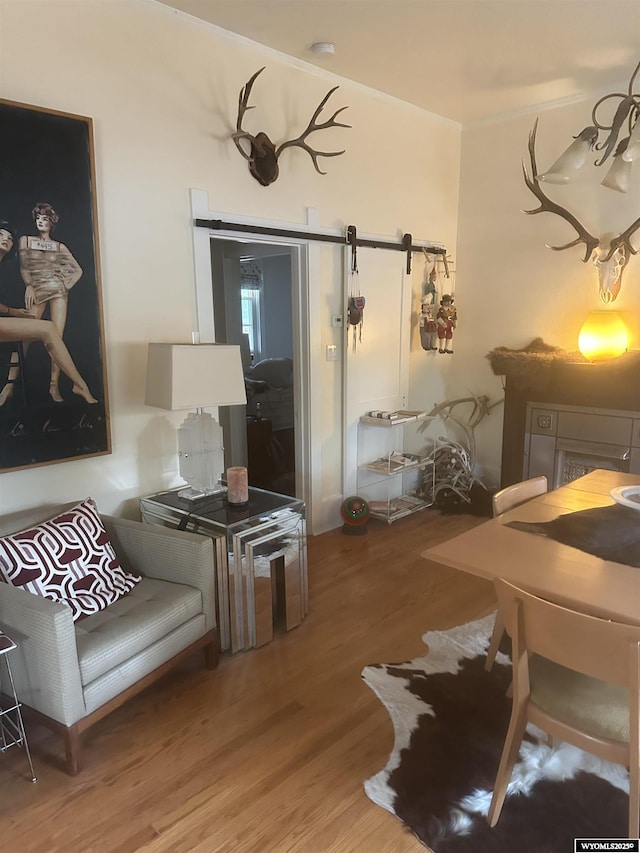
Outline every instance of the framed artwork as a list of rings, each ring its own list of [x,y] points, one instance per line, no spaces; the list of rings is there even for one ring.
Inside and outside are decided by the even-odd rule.
[[[0,372],[0,472],[83,458],[111,452],[100,274],[92,119],[0,99]]]

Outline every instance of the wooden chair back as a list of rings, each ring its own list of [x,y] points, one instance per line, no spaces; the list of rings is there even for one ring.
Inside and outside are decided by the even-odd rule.
[[[508,486],[495,493],[492,498],[492,509],[494,517],[498,516],[512,508],[537,496],[546,493],[548,489],[548,485],[546,476],[538,476]]]
[[[588,615],[542,599],[503,580],[497,578],[494,582],[499,606],[508,633],[512,640],[514,665],[521,655],[536,654],[567,668],[607,682],[631,686],[630,651],[640,644],[640,626],[629,625]]]
[[[538,476],[506,487],[494,494],[492,498],[492,510],[494,518],[512,508],[531,499],[536,496],[547,492],[547,478],[543,476]],[[491,670],[503,636],[504,627],[500,610],[497,614],[484,668],[488,671]]]
[[[499,607],[499,613],[512,642],[513,680],[513,709],[488,818],[491,826],[497,823],[527,721],[532,722],[548,733],[607,760],[625,764],[630,770],[629,838],[637,838],[640,828],[640,626],[624,624],[581,613],[540,598],[500,579],[494,581]],[[536,705],[531,697],[530,666],[534,654],[563,667],[610,684],[622,685],[628,689],[629,742],[594,734],[579,726],[574,715],[569,719],[563,719]],[[563,679],[562,699],[566,707],[572,703],[571,682]]]

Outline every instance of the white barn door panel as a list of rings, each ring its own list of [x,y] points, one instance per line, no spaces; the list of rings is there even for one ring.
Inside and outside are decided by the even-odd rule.
[[[343,405],[345,427],[343,493],[344,497],[357,493],[358,437],[358,423],[360,416],[373,409],[390,410],[407,407],[408,377],[411,317],[411,277],[406,274],[406,255],[401,252],[377,249],[357,248],[358,276],[361,294],[366,300],[361,338],[359,328],[349,325],[345,308],[344,398]],[[345,250],[345,307],[350,294],[351,278],[351,251]],[[355,352],[353,345],[353,329],[356,333]]]

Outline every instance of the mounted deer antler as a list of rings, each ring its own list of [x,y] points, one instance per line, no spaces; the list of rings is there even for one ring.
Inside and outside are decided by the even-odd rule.
[[[338,86],[331,89],[319,104],[304,132],[298,137],[280,144],[277,148],[266,133],[262,132],[254,135],[242,129],[242,123],[245,113],[254,107],[248,104],[253,84],[258,76],[264,69],[264,67],[256,71],[240,91],[236,131],[232,137],[236,146],[244,158],[248,160],[250,173],[264,186],[268,186],[276,180],[279,174],[278,159],[283,150],[289,147],[300,147],[309,154],[318,173],[327,174],[319,168],[317,157],[334,157],[345,153],[345,151],[325,152],[312,149],[306,142],[307,137],[313,132],[333,127],[351,128],[350,125],[336,121],[337,116],[348,107],[342,107],[335,111],[331,117],[325,121],[317,123],[317,119],[328,100]],[[242,146],[239,140],[248,140],[251,145],[249,154]]]
[[[639,252],[630,243],[631,236],[640,228],[640,216],[627,229],[618,235],[608,233],[599,238],[591,234],[572,213],[549,198],[539,186],[535,152],[535,143],[538,121],[536,120],[534,127],[529,136],[528,148],[530,157],[532,174],[530,178],[523,162],[523,172],[526,185],[539,201],[541,205],[536,209],[522,211],[528,214],[536,214],[542,212],[548,212],[557,214],[571,225],[578,235],[575,239],[561,246],[546,246],[557,252],[584,243],[585,247],[585,255],[583,260],[586,264],[593,255],[593,262],[598,270],[600,299],[605,305],[615,301],[620,290],[623,272],[631,257]]]

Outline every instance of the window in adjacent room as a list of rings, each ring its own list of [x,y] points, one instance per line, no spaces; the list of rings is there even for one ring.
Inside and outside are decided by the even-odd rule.
[[[261,269],[255,260],[241,260],[241,308],[242,332],[248,336],[253,365],[261,359],[262,341],[261,327],[262,319],[263,278]]]

